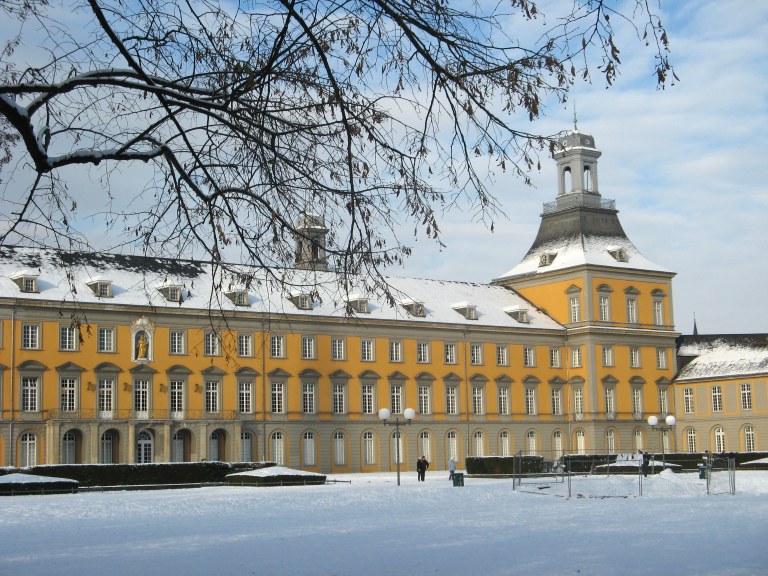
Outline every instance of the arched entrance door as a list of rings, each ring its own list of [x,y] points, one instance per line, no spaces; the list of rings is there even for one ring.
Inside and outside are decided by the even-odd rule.
[[[150,432],[146,430],[142,430],[137,437],[137,446],[136,461],[138,464],[151,463],[153,460],[153,438]]]

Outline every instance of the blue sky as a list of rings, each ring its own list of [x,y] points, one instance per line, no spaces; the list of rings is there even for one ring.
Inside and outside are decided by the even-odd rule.
[[[768,125],[768,2],[731,1],[665,1],[662,14],[671,42],[671,56],[681,82],[658,91],[652,74],[653,52],[639,43],[623,40],[621,76],[609,90],[597,75],[592,84],[577,83],[566,107],[553,102],[545,111],[546,116],[529,125],[533,132],[549,134],[572,127],[575,100],[579,130],[592,134],[602,155],[599,161],[599,186],[602,197],[615,199],[624,230],[645,257],[677,273],[673,283],[674,312],[677,330],[690,335],[695,317],[701,334],[768,332],[768,307],[765,302],[768,269],[766,223],[768,212],[768,160],[766,153]],[[482,224],[467,222],[465,214],[448,214],[442,228],[445,247],[441,252],[429,241],[417,241],[413,258],[398,275],[486,282],[504,273],[522,259],[536,236],[542,204],[556,198],[555,162],[544,156],[541,171],[533,175],[535,188],[527,188],[511,175],[497,174],[491,189],[500,200],[508,219],[498,221],[492,234]]]

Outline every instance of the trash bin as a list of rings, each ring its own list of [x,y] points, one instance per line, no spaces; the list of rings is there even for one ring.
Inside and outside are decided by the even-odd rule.
[[[464,486],[464,473],[460,473],[456,472],[458,473],[454,473],[453,480],[453,486]]]
[[[704,465],[699,465],[699,479],[706,479],[707,477],[707,467]]]

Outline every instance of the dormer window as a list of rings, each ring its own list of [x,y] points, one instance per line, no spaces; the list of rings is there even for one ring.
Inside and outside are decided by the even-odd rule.
[[[182,287],[178,285],[166,285],[158,288],[161,294],[165,297],[167,301],[179,303],[183,302],[183,298]]]
[[[466,302],[458,302],[460,303],[453,304],[452,307],[455,311],[462,315],[468,320],[477,320],[477,306]]]
[[[504,311],[506,313],[517,321],[521,323],[531,323],[528,314],[528,310],[518,305],[515,305],[505,308]]]
[[[310,293],[295,292],[290,295],[289,299],[298,309],[303,310],[312,310],[312,299]]]
[[[618,262],[628,262],[629,258],[627,253],[624,248],[616,247],[609,247],[608,250],[609,254]]]
[[[28,293],[35,293],[39,292],[38,287],[38,280],[37,275],[26,272],[21,272],[11,276],[11,280],[18,285],[21,292]]]
[[[542,267],[551,265],[556,257],[557,252],[553,251],[547,251],[540,254],[539,266]]]
[[[249,306],[249,302],[248,293],[246,290],[234,290],[232,291],[225,292],[225,296],[231,300],[236,306]]]
[[[400,303],[410,315],[416,317],[426,317],[424,303],[411,300],[405,300]]]
[[[366,314],[370,313],[368,299],[356,294],[352,294],[354,295],[350,295],[347,305],[353,312],[358,313]]]
[[[107,280],[98,279],[87,283],[87,285],[98,298],[112,298],[112,285],[111,281]]]

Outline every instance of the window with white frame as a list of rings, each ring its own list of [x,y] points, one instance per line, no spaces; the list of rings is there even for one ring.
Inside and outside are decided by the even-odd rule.
[[[25,412],[34,412],[38,411],[39,383],[39,377],[35,376],[26,376],[21,378],[21,409]]]
[[[171,354],[178,355],[185,354],[186,350],[186,338],[185,331],[181,330],[170,330],[169,335],[169,353]]]
[[[316,341],[314,336],[302,336],[301,341],[301,355],[302,359],[315,359]]]
[[[303,462],[305,466],[314,466],[316,462],[315,457],[316,450],[315,447],[315,433],[307,431],[303,435]]]
[[[35,434],[31,433],[24,433],[21,437],[21,467],[32,467],[37,465],[37,443]]]
[[[240,413],[245,414],[253,413],[253,381],[249,380],[238,380],[238,409]]]
[[[657,369],[667,369],[667,357],[666,350],[662,348],[658,348],[656,352],[657,362]]]
[[[524,359],[523,365],[526,367],[535,367],[536,364],[535,359],[535,348],[526,346],[524,349]]]
[[[551,389],[551,407],[553,415],[563,415],[562,400],[562,390],[559,386]]]
[[[250,333],[239,333],[237,336],[238,356],[243,357],[253,357],[253,335]]]
[[[628,297],[626,301],[627,323],[633,324],[638,322],[637,309],[637,299],[634,297]]]
[[[550,367],[555,368],[561,368],[561,352],[560,348],[550,348],[549,355],[550,363]]]
[[[315,408],[316,387],[314,382],[302,382],[302,412],[305,414],[315,414]]]
[[[392,414],[401,414],[403,410],[402,399],[403,401],[403,385],[399,384],[390,384],[390,408]]]
[[[611,318],[610,311],[610,297],[606,295],[599,295],[599,317],[600,321],[605,322],[609,322]]]
[[[402,340],[390,340],[389,345],[389,361],[393,363],[399,363],[403,361],[403,344]]]
[[[741,383],[740,387],[741,405],[742,410],[752,410],[752,394],[751,383]]]
[[[659,326],[664,325],[664,317],[663,300],[654,300],[653,304],[654,308],[654,321],[655,325]]]
[[[610,429],[606,431],[606,449],[609,454],[616,454],[616,434],[614,429]]]
[[[725,452],[726,448],[726,435],[724,429],[720,427],[717,427],[714,432],[715,444],[715,452]]]
[[[584,430],[577,430],[575,434],[576,440],[576,450],[578,454],[586,454],[586,435]]]
[[[614,387],[610,386],[605,388],[604,392],[605,404],[605,412],[607,417],[611,418],[615,416],[615,391]]]
[[[580,368],[582,365],[582,351],[581,347],[577,346],[571,348],[571,364],[573,368]]]
[[[333,443],[334,465],[340,466],[346,464],[346,442],[344,433],[340,431],[336,431],[333,435]]]
[[[526,433],[526,446],[528,455],[537,455],[537,444],[536,431],[531,430]]]
[[[560,430],[554,431],[552,437],[553,457],[557,462],[563,455],[563,447],[562,434]]]
[[[499,434],[499,443],[498,441],[499,449],[499,455],[502,457],[506,457],[510,456],[511,452],[511,446],[509,432],[503,429]]]
[[[474,455],[480,457],[484,456],[484,448],[485,446],[484,435],[482,431],[476,431],[473,433]]]
[[[525,415],[537,415],[536,389],[528,386],[525,390]]]
[[[332,360],[338,361],[346,359],[346,342],[344,338],[340,337],[333,337],[331,341]]]
[[[642,389],[638,387],[632,387],[632,403],[633,413],[634,417],[638,418],[642,415],[643,411],[642,400]]]
[[[636,347],[630,347],[630,367],[637,368],[641,367],[641,358],[640,349]]]
[[[60,379],[60,407],[63,412],[74,412],[77,408],[77,378],[65,377]]]
[[[281,414],[285,413],[285,382],[271,382],[271,412],[277,414]]]
[[[169,383],[169,408],[171,413],[171,417],[175,419],[184,417],[184,380],[171,380]]]
[[[612,367],[614,364],[613,347],[605,344],[602,348],[602,362],[604,367]]]
[[[644,438],[642,430],[636,429],[633,435],[633,446],[635,450],[644,450]]]
[[[104,419],[112,419],[114,412],[114,378],[98,378],[97,403],[98,417]]]
[[[508,349],[506,345],[496,345],[496,361],[498,366],[509,366],[509,360]]]
[[[452,385],[448,385],[445,389],[446,397],[446,414],[450,415],[454,415],[458,414],[458,393],[457,386]]]
[[[334,414],[342,414],[346,413],[346,385],[342,383],[332,383],[332,409]]]
[[[431,460],[431,440],[430,435],[428,431],[423,431],[419,433],[419,453],[423,456],[429,461]]]
[[[687,450],[689,453],[693,453],[697,452],[697,442],[696,433],[693,428],[688,428],[685,433]]]
[[[40,349],[40,327],[38,324],[24,323],[22,326],[22,349]]]
[[[669,397],[668,388],[664,387],[659,389],[659,413],[663,415],[664,414],[669,414]]]
[[[391,434],[392,446],[392,461],[397,464],[402,464],[404,461],[403,441],[402,434],[397,430]]]
[[[573,296],[569,298],[569,314],[571,323],[579,322],[581,320],[580,307],[580,300],[578,296]]]
[[[695,412],[694,389],[692,388],[683,388],[683,406],[685,414],[692,414]]]
[[[720,385],[712,386],[711,392],[712,402],[712,412],[721,412],[723,409],[723,403],[722,388]]]
[[[285,336],[278,334],[271,334],[270,337],[270,357],[275,358],[285,358]]]
[[[458,440],[456,432],[450,431],[446,436],[448,447],[448,455],[449,459],[458,460]]]
[[[115,329],[111,327],[99,327],[98,330],[97,342],[98,352],[103,352],[110,353],[115,352]]]
[[[373,414],[375,406],[374,401],[374,384],[367,384],[363,383],[361,390],[362,394],[361,401],[361,408],[363,414]]]
[[[431,387],[428,385],[419,384],[417,392],[418,392],[418,414],[431,414]]]
[[[220,339],[218,334],[214,331],[206,331],[204,334],[204,355],[209,356],[216,356],[220,355]]]
[[[363,338],[365,339],[361,339],[361,361],[371,362],[375,360],[374,339],[367,339]]]
[[[483,386],[472,386],[472,413],[477,415],[481,415],[485,413],[484,388]]]
[[[456,364],[457,362],[456,343],[444,343],[444,358],[445,364]]]
[[[367,431],[363,433],[363,445],[364,463],[367,465],[376,464],[376,457],[374,436],[372,432]]]
[[[271,437],[272,441],[272,459],[277,465],[281,466],[286,464],[285,457],[285,444],[283,432],[273,432]]]
[[[417,363],[430,363],[430,342],[417,342]]]
[[[754,427],[750,425],[746,425],[743,430],[744,440],[744,450],[747,452],[752,452],[756,451],[755,432]]]
[[[136,379],[133,384],[133,401],[134,417],[138,419],[146,419],[149,417],[150,401],[150,381],[145,379]]]
[[[574,402],[574,413],[578,418],[582,417],[584,412],[583,393],[583,388],[573,388]]]
[[[510,391],[509,387],[505,386],[498,386],[498,410],[500,415],[509,415],[510,413],[509,393]]]
[[[59,349],[63,351],[73,351],[77,350],[78,340],[78,330],[75,326],[69,325],[60,325],[59,336]]]
[[[473,365],[482,365],[483,363],[482,344],[470,344],[470,363]]]
[[[76,447],[77,441],[75,433],[71,431],[67,431],[62,437],[61,450],[59,457],[59,462],[62,464],[76,464],[77,457],[76,453],[77,451]]]
[[[205,381],[205,408],[207,413],[216,413],[220,411],[220,404],[219,400],[220,384],[218,381]]]

